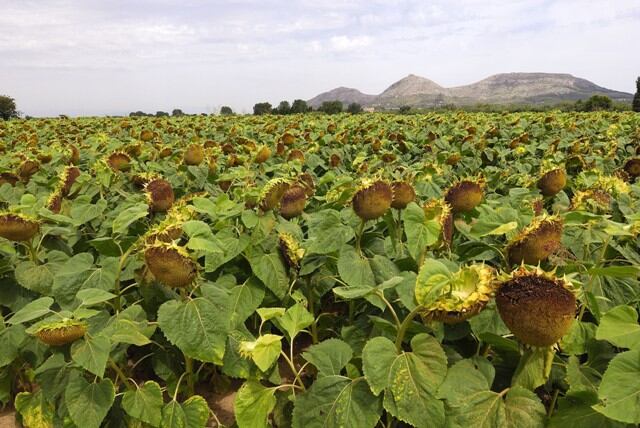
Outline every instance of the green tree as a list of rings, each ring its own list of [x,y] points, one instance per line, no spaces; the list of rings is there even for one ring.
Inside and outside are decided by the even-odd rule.
[[[310,111],[310,107],[308,106],[307,102],[301,99],[298,99],[294,100],[291,106],[290,112],[293,114],[301,113],[305,113]]]
[[[362,107],[359,103],[353,102],[354,103],[350,103],[347,108],[347,112],[354,114],[360,113],[363,111]]]
[[[318,111],[321,111],[328,114],[334,114],[341,113],[343,110],[343,105],[341,101],[324,101],[318,109]]]
[[[155,115],[157,117],[167,117],[170,115],[166,112],[162,111],[157,111]]]
[[[633,99],[632,106],[632,110],[636,112],[640,112],[640,77],[638,77],[636,81],[636,92]]]
[[[266,102],[262,102],[260,103],[256,103],[253,107],[253,114],[255,115],[259,115],[268,114],[272,112],[272,106],[270,103]]]
[[[291,113],[291,107],[288,101],[281,101],[278,106],[276,110],[277,110],[277,114],[285,115]]]
[[[6,120],[19,117],[19,113],[16,106],[15,100],[11,97],[4,95],[0,95],[0,118]]]
[[[233,110],[228,106],[222,106],[220,110],[220,114],[223,115],[230,115],[234,114]]]
[[[584,111],[591,111],[610,110],[612,107],[612,101],[609,97],[602,95],[594,95],[588,99],[584,104]]]
[[[184,112],[180,109],[174,109],[171,114],[171,115],[175,117],[184,116]]]
[[[411,111],[411,107],[407,105],[404,105],[399,108],[399,112],[402,114],[407,114]]]

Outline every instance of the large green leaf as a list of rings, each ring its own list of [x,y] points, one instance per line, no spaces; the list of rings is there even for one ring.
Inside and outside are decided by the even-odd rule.
[[[337,251],[347,242],[353,238],[354,233],[352,228],[342,223],[339,212],[335,210],[328,209],[314,213],[306,217],[308,227],[309,245],[308,249],[309,253],[324,254],[332,253]]]
[[[26,305],[11,317],[8,322],[10,324],[18,324],[34,320],[50,313],[51,313],[50,308],[54,301],[51,297],[42,297],[31,302]]]
[[[263,334],[255,341],[247,342],[240,342],[240,353],[250,357],[261,371],[267,371],[279,357],[282,348],[282,344],[281,342],[282,336],[279,336],[271,334]]]
[[[209,300],[202,297],[187,301],[179,301],[173,300],[165,303],[158,309],[158,324],[169,341],[179,348],[186,355],[197,360],[221,364],[224,353],[228,322]]]
[[[601,340],[606,340],[616,346],[624,348],[635,348],[640,347],[640,326],[638,323],[638,315],[635,309],[630,306],[618,306],[604,313],[600,321],[600,324],[596,332],[596,339]]]
[[[249,256],[249,261],[253,272],[278,298],[282,299],[287,293],[289,286],[289,278],[279,254],[273,253],[268,254],[257,254]]]
[[[155,381],[148,381],[134,390],[127,391],[123,394],[122,401],[122,408],[131,416],[155,427],[159,427],[161,420],[161,413],[163,405],[163,400],[161,388]]]
[[[513,387],[507,393],[506,401],[501,394],[487,390],[474,393],[470,395],[457,406],[451,408],[447,416],[447,426],[454,428],[478,427],[483,428],[510,427],[538,428],[544,426],[546,412],[544,407],[536,395],[532,392],[520,387]]]
[[[55,409],[53,405],[45,399],[44,393],[40,390],[34,393],[26,392],[18,393],[14,402],[15,408],[22,418],[22,422],[25,427],[32,428],[54,428],[54,419]]]
[[[17,356],[20,348],[27,338],[24,326],[17,324],[0,330],[0,367],[6,366],[12,363]]]
[[[444,379],[447,371],[447,358],[439,343],[433,337],[426,334],[421,334],[414,336],[411,342],[412,352],[406,352],[396,353],[394,344],[386,338],[374,338],[368,342],[363,351],[363,370],[373,392],[377,394],[384,390],[384,406],[387,411],[397,418],[418,427],[435,426],[442,426],[444,422],[444,403],[435,397],[436,391]]]
[[[313,323],[314,317],[307,310],[302,302],[299,302],[286,310],[285,314],[277,318],[273,321],[282,332],[286,333],[289,338],[292,339],[296,337],[298,333]]]
[[[371,287],[375,286],[375,278],[371,267],[369,261],[357,252],[355,248],[349,245],[345,245],[341,248],[337,266],[339,275],[346,284],[353,287]]]
[[[196,395],[192,396],[182,403],[182,408],[185,415],[186,423],[186,428],[205,428],[209,419],[210,413],[209,407],[206,401],[202,396]]]
[[[103,377],[106,366],[109,356],[111,345],[110,339],[102,335],[92,336],[87,336],[73,343],[71,350],[71,357],[76,363],[85,369],[99,377]]]
[[[112,229],[114,234],[121,234],[125,233],[130,225],[136,221],[147,216],[149,213],[149,206],[144,203],[139,203],[120,212],[117,217],[113,220]]]
[[[464,359],[456,363],[448,369],[445,379],[438,389],[437,397],[446,399],[451,406],[459,406],[464,404],[468,397],[476,393],[489,390],[490,386],[488,380],[476,365],[472,359]]]
[[[56,273],[53,280],[52,291],[57,303],[61,304],[65,308],[69,308],[73,304],[76,294],[83,286],[92,274],[93,262],[93,256],[88,253],[80,253],[75,255],[67,261],[63,263]]]
[[[332,338],[310,347],[301,355],[308,361],[314,365],[318,370],[319,376],[338,375],[351,359],[353,355],[351,347],[345,342],[339,339]]]
[[[332,428],[344,427],[373,428],[378,422],[382,408],[380,398],[376,398],[371,392],[364,378],[351,379],[343,376],[325,376],[315,381],[309,390],[295,399],[293,415],[293,428]]]
[[[22,287],[44,295],[50,294],[53,281],[53,275],[51,271],[51,267],[47,264],[41,265],[37,265],[31,261],[23,261],[16,264],[14,273],[16,280]]]
[[[106,416],[114,401],[115,395],[114,385],[110,379],[104,379],[96,383],[90,383],[86,381],[84,377],[80,375],[75,375],[68,383],[66,388],[64,397],[66,405],[72,420],[77,426],[85,428],[99,428],[102,422]]]
[[[262,301],[265,295],[265,290],[255,278],[251,277],[244,283],[232,288],[229,297],[229,303],[230,323],[231,327],[235,326],[239,323],[243,323],[258,307]]]
[[[266,388],[258,382],[250,380],[244,383],[237,393],[234,404],[235,418],[239,428],[260,428],[269,426],[268,421],[269,414],[273,411],[276,403],[275,392],[275,388]]]
[[[403,220],[405,233],[407,237],[407,246],[410,254],[416,261],[420,254],[428,247],[436,243],[440,237],[441,227],[437,219],[427,220],[422,208],[414,202],[411,202],[403,212]]]
[[[627,423],[640,424],[640,392],[640,348],[618,354],[610,363],[602,379],[598,392],[598,396],[602,403],[593,406],[595,410],[612,419]]]

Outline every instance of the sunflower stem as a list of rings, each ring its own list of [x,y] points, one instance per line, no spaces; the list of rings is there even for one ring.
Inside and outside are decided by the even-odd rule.
[[[418,306],[410,312],[405,318],[400,326],[396,340],[395,345],[397,353],[400,353],[402,349],[402,345],[406,332],[415,316],[420,312],[421,307]]]
[[[185,367],[187,378],[187,385],[189,397],[194,395],[194,389],[195,381],[193,371],[193,360],[189,357],[185,355]]]
[[[356,249],[358,253],[358,254],[362,255],[361,246],[361,241],[364,230],[365,224],[365,220],[361,220],[361,222],[358,229],[356,239]]]

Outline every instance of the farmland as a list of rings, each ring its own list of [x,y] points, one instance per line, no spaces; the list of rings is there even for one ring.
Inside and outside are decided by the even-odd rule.
[[[640,223],[640,115],[631,112],[474,114],[433,112],[419,115],[366,114],[29,119],[0,122],[0,303],[3,319],[0,335],[0,402],[14,408],[26,427],[203,427],[224,423],[215,397],[233,394],[233,418],[239,427],[439,427],[504,426],[621,427],[640,423],[639,227]]]

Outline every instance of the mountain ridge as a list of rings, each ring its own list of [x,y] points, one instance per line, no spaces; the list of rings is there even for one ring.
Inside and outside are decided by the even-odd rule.
[[[585,99],[593,95],[606,95],[616,101],[631,101],[633,94],[606,88],[587,80],[565,73],[512,72],[496,74],[468,85],[444,87],[429,79],[414,74],[410,74],[393,83],[379,94],[375,95],[363,93],[357,89],[342,86],[320,94],[308,100],[308,104],[316,108],[326,101],[340,101],[344,104],[355,102],[365,107],[384,108],[395,108],[405,105],[413,107],[431,107],[448,104],[467,105],[482,103],[491,104],[548,104]]]

